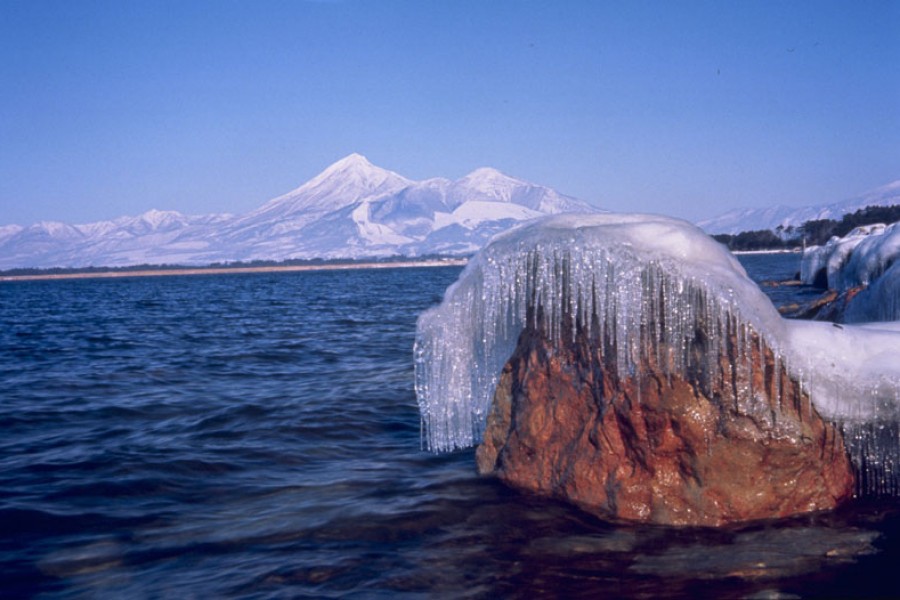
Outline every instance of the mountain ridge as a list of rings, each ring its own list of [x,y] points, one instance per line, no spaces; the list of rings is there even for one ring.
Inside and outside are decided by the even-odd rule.
[[[796,227],[810,220],[825,219],[839,220],[844,215],[869,206],[883,206],[900,205],[900,180],[896,180],[854,197],[841,201],[826,204],[791,207],[782,205],[760,208],[735,209],[709,219],[700,220],[695,223],[708,234],[736,234],[749,231],[766,230],[776,231],[779,226],[785,228],[791,226]]]
[[[14,225],[0,226],[0,269],[104,266],[117,267],[144,264],[181,264],[191,266],[259,260],[276,261],[295,259],[352,259],[435,254],[461,255],[475,252],[495,234],[527,219],[560,212],[595,212],[601,209],[552,189],[509,176],[489,167],[482,167],[455,181],[439,177],[416,181],[372,164],[365,156],[354,152],[330,165],[310,180],[240,216],[223,213],[188,215],[176,211],[151,209],[139,215],[75,225],[48,220],[25,227]]]

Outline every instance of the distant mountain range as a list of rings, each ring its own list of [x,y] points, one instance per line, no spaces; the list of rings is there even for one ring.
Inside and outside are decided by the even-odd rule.
[[[440,178],[415,181],[376,166],[359,154],[352,154],[331,165],[310,181],[246,214],[185,215],[175,211],[150,210],[142,215],[79,225],[44,221],[25,227],[18,225],[0,226],[0,269],[67,267],[153,265],[185,265],[299,259],[356,259],[394,256],[467,255],[480,249],[492,236],[520,222],[540,216],[568,212],[599,212],[599,208],[546,187],[517,179],[490,168],[481,168],[456,181]],[[696,223],[710,235],[797,226],[811,219],[836,219],[867,206],[900,205],[900,181],[896,181],[856,198],[822,206],[765,208],[736,210]]]
[[[825,205],[798,207],[777,206],[762,208],[733,210],[711,219],[700,221],[696,224],[709,234],[737,234],[745,231],[768,230],[774,231],[779,227],[798,226],[810,220],[823,219],[840,220],[844,215],[869,206],[887,206],[900,205],[900,179],[857,197],[840,202]]]
[[[545,187],[517,179],[490,168],[481,168],[456,181],[440,178],[416,181],[375,166],[360,154],[352,154],[335,163],[303,185],[244,215],[216,214],[191,217],[174,211],[151,210],[141,215],[81,225],[43,221],[27,227],[15,225],[0,226],[0,269],[105,266],[115,267],[142,264],[202,265],[240,261],[327,258],[371,258],[392,256],[463,255],[476,251],[497,233],[523,221],[543,215],[567,212],[598,212],[595,206]]]

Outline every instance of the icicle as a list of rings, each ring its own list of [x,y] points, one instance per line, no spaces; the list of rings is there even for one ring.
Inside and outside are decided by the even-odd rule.
[[[637,215],[553,216],[501,235],[472,260],[458,281],[448,289],[442,304],[420,316],[415,346],[416,388],[427,449],[444,452],[479,442],[499,375],[527,324],[547,333],[553,345],[574,337],[581,328],[590,332],[600,354],[622,376],[635,375],[640,396],[645,360],[655,361],[665,376],[697,372],[702,386],[711,386],[732,341],[738,410],[753,412],[764,389],[754,390],[753,353],[774,352],[774,393],[780,403],[783,393],[780,373],[782,365],[811,397],[821,414],[842,424],[856,465],[867,473],[864,491],[898,493],[900,398],[900,327],[873,330],[818,323],[786,323],[729,253],[694,227],[679,220]],[[894,428],[890,434],[869,424],[878,422]],[[705,340],[696,339],[697,330],[704,331]],[[810,406],[797,407],[808,415]]]

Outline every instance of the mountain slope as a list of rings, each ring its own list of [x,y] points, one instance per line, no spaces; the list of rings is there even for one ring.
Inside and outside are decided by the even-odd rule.
[[[495,234],[524,220],[561,212],[597,212],[597,208],[551,189],[511,177],[489,168],[481,168],[454,182],[440,177],[417,182],[376,166],[357,153],[341,159],[304,184],[244,215],[221,214],[190,216],[173,211],[151,210],[141,215],[88,224],[40,223],[24,228],[17,226],[0,227],[0,269],[39,267],[127,266],[137,264],[176,264],[195,265],[221,262],[325,258],[359,258],[397,255],[460,254],[475,252]]]
[[[900,205],[900,179],[870,191],[858,197],[839,202],[824,205],[797,207],[777,206],[764,208],[732,210],[717,217],[697,222],[697,225],[710,234],[736,234],[744,231],[767,230],[774,230],[778,227],[798,226],[809,220],[818,219],[829,219],[840,220],[842,216],[868,206],[885,206]]]
[[[235,226],[239,228],[252,224],[289,220],[296,225],[308,223],[323,215],[340,209],[352,203],[397,192],[414,183],[398,174],[373,166],[363,155],[351,154],[328,167],[321,173],[296,189],[269,201],[259,208],[236,220]]]

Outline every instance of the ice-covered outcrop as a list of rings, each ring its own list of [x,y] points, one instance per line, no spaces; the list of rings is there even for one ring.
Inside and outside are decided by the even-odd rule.
[[[840,320],[846,322],[889,321],[900,319],[900,262],[900,222],[889,225],[879,224],[858,227],[842,238],[834,237],[822,246],[811,247],[805,251],[801,265],[801,279],[808,284],[827,288],[842,294],[853,289],[852,298],[846,299]]]
[[[656,336],[673,349],[664,362],[671,372],[680,372],[698,362],[718,361],[726,323],[731,318],[779,340],[784,338],[784,321],[733,256],[711,238],[687,222],[663,217],[621,214],[591,215],[577,214],[541,219],[500,236],[472,259],[457,283],[449,288],[442,304],[419,317],[416,347],[417,392],[426,428],[428,448],[438,451],[470,446],[478,442],[500,371],[511,354],[528,317],[541,320],[554,341],[574,335],[576,325],[595,327],[597,337],[608,342],[608,350],[622,373],[634,368],[647,337]],[[693,320],[710,317],[710,339],[702,356],[693,353]]]
[[[603,366],[589,377],[571,381],[594,387],[590,395],[599,406],[612,402],[617,394],[632,403],[667,401],[663,388],[678,386],[714,405],[727,402],[731,405],[707,432],[711,440],[721,433],[714,427],[748,418],[761,431],[760,444],[797,434],[799,423],[780,420],[779,406],[807,402],[808,410],[794,411],[802,421],[817,411],[848,433],[848,448],[859,474],[858,491],[897,493],[898,438],[884,435],[884,425],[897,430],[900,383],[900,331],[783,320],[768,299],[746,275],[739,263],[720,245],[686,222],[655,215],[561,215],[530,223],[498,237],[473,260],[445,296],[443,303],[420,316],[416,345],[416,387],[428,449],[441,452],[480,443],[501,373],[525,337],[538,335],[548,356],[571,354],[574,347],[587,347],[584,360]],[[822,427],[815,443],[834,450],[835,435]],[[547,414],[533,427],[552,428],[558,415]],[[573,366],[562,362],[559,372],[570,378]],[[841,495],[826,485],[824,495]],[[616,386],[596,386],[600,379]]]

